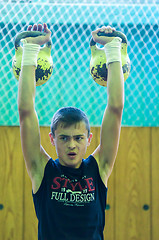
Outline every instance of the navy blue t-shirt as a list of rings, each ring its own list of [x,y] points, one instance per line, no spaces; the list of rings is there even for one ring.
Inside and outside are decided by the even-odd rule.
[[[37,192],[33,196],[36,214],[38,219],[38,240],[103,240],[103,233],[105,222],[105,214],[107,193],[107,189],[102,181],[100,177],[97,163],[94,157],[91,154],[87,159],[83,160],[81,166],[77,169],[66,167],[60,164],[58,159],[54,160],[50,159],[46,165],[42,182]]]

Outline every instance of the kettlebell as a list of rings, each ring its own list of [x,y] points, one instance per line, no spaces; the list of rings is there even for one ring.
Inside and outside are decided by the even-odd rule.
[[[104,48],[99,48],[96,44],[96,43],[92,38],[90,42],[91,55],[90,66],[90,73],[94,81],[98,84],[102,86],[107,86],[107,74],[106,57],[105,53]],[[118,37],[119,37],[122,39],[121,46],[121,55],[122,67],[124,78],[124,80],[125,82],[128,77],[130,72],[130,61],[129,57],[127,53],[127,40],[126,36],[122,33],[118,31],[113,31],[115,32],[111,33],[98,32],[98,36]]]
[[[39,86],[47,82],[50,77],[51,77],[53,70],[53,61],[51,57],[51,49],[52,43],[50,39],[43,47],[40,48],[40,49],[37,60],[37,67],[35,71],[36,86]],[[20,73],[21,69],[22,56],[23,50],[22,46],[20,44],[20,40],[25,38],[28,37],[36,37],[42,35],[46,35],[46,33],[37,31],[25,31],[20,33],[16,36],[16,37],[14,45],[15,47],[15,55],[12,62],[12,66],[14,75],[17,80],[19,80]]]

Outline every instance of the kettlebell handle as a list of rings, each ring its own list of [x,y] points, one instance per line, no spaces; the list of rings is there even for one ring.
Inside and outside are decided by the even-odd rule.
[[[19,46],[20,48],[20,40],[25,38],[28,37],[34,37],[41,36],[45,36],[46,34],[45,32],[33,31],[24,31],[20,33],[16,36],[14,46],[15,44],[15,48],[16,50]],[[47,45],[49,48],[51,44],[51,40],[50,39],[47,43]]]
[[[98,32],[97,35],[100,36],[115,37],[120,37],[122,39],[122,43],[126,43],[127,45],[127,39],[125,35],[125,34],[122,33],[118,31],[115,31],[111,33]],[[93,39],[93,37],[90,42],[90,46],[96,45],[96,43]]]

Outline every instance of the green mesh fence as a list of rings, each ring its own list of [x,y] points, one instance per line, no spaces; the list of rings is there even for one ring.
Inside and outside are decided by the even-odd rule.
[[[51,119],[54,112],[59,108],[65,106],[75,106],[85,111],[89,118],[91,126],[97,126],[101,124],[103,114],[107,101],[106,88],[98,85],[93,81],[90,73],[89,66],[91,55],[89,44],[91,37],[91,31],[103,25],[111,25],[126,35],[128,40],[128,52],[131,62],[131,70],[130,75],[125,84],[125,104],[122,122],[122,126],[159,126],[159,101],[158,97],[159,87],[159,24],[159,6],[157,1],[131,1],[127,4],[120,0],[111,1],[111,5],[105,1],[86,0],[66,1],[51,1],[0,1],[0,25],[1,29],[0,36],[0,107],[0,125],[19,125],[19,121],[17,105],[18,83],[13,74],[12,67],[12,60],[15,53],[14,46],[14,41],[16,34],[27,29],[28,24],[41,23],[46,22],[52,32],[52,50],[51,54],[53,59],[54,65],[53,73],[48,82],[41,86],[36,88],[36,108],[39,118],[40,125],[46,126],[50,125]]]

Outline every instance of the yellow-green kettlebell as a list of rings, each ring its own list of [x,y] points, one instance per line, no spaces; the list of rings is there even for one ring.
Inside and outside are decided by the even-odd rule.
[[[39,86],[47,82],[50,77],[51,77],[53,70],[53,61],[51,55],[51,49],[52,43],[50,39],[43,47],[40,48],[40,49],[37,60],[37,67],[35,73],[36,82],[36,86]],[[43,33],[38,31],[25,31],[20,33],[16,36],[16,37],[14,45],[15,45],[15,55],[12,62],[13,72],[16,79],[19,80],[20,73],[21,69],[22,56],[23,50],[22,46],[20,44],[20,40],[25,38],[28,37],[36,37],[41,35],[45,35],[47,33]]]
[[[91,54],[90,68],[90,72],[92,77],[95,82],[102,86],[107,86],[107,74],[106,57],[105,53],[104,48],[98,48],[100,47],[96,46],[96,43],[92,38],[90,42]],[[122,39],[121,46],[121,54],[122,66],[124,78],[125,82],[128,77],[130,72],[130,61],[129,57],[127,53],[127,40],[126,36],[122,33],[117,31],[112,32],[114,33],[109,33],[107,34],[103,32],[99,32],[98,35],[99,36],[118,37],[119,37]]]

